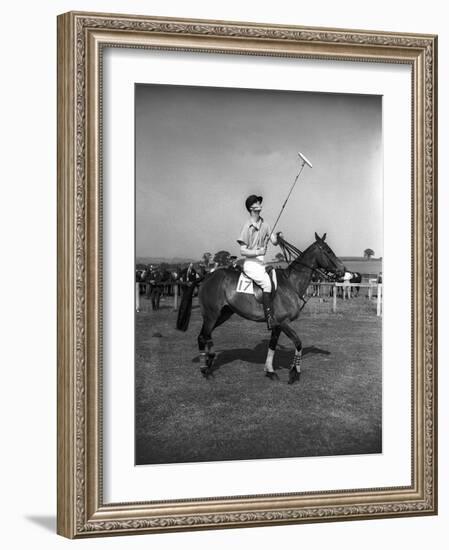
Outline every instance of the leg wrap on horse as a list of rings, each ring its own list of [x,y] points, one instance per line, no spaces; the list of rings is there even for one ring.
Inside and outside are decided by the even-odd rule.
[[[207,340],[207,357],[206,361],[208,366],[211,368],[215,359],[216,355],[214,351],[213,346],[214,345],[212,339]]]
[[[291,366],[291,369],[296,369],[297,372],[300,372],[301,361],[302,357],[302,349],[298,349],[300,350],[296,350]]]
[[[202,370],[206,369],[208,365],[207,362],[207,353],[205,352],[200,352],[199,359],[200,365],[200,369]]]
[[[200,353],[199,359],[200,361],[200,369],[204,372],[212,367],[213,362],[215,357],[215,353],[213,351],[213,343],[212,339],[208,338],[202,333],[198,337],[198,345]]]
[[[300,377],[301,368],[300,367],[301,363],[302,351],[300,350],[296,350],[289,372],[289,377],[288,384],[294,384],[294,383],[299,381]]]

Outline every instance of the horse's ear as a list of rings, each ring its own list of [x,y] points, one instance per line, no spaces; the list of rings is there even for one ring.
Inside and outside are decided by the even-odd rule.
[[[327,232],[326,234],[325,232],[322,238],[323,242],[326,238]]]
[[[315,238],[317,241],[320,240],[320,239],[317,233],[315,231]]]

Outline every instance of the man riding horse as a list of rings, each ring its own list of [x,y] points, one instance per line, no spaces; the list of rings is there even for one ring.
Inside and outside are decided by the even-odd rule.
[[[314,273],[326,274],[331,273],[338,277],[344,274],[344,265],[325,241],[327,234],[320,236],[315,232],[315,241],[303,252],[283,239],[280,234],[273,236],[274,230],[290,195],[305,165],[312,167],[311,163],[302,154],[298,153],[302,163],[301,168],[292,185],[272,230],[260,216],[262,197],[254,195],[248,197],[245,204],[251,218],[243,226],[238,242],[244,261],[243,271],[257,283],[258,287],[247,293],[247,286],[241,291],[239,281],[242,274],[237,270],[231,267],[219,269],[192,284],[183,295],[178,314],[176,327],[180,330],[187,331],[192,311],[192,303],[195,286],[199,285],[199,304],[203,322],[198,338],[199,361],[201,373],[206,377],[212,375],[214,359],[216,355],[213,350],[212,332],[235,314],[252,321],[259,322],[266,321],[271,334],[264,370],[266,376],[272,380],[278,379],[272,364],[279,337],[282,331],[295,345],[294,355],[289,371],[289,385],[299,380],[303,344],[291,323],[297,319],[305,304],[304,296]],[[277,289],[273,299],[275,306],[274,312],[271,297],[271,280],[265,269],[265,257],[269,241],[281,245],[285,256],[289,251],[290,258],[288,266],[284,269],[276,269]]]
[[[271,229],[261,216],[262,204],[263,199],[261,196],[251,195],[245,201],[246,208],[250,214],[250,219],[245,222],[237,241],[240,245],[240,250],[241,254],[245,259],[243,266],[244,273],[263,289],[263,306],[268,330],[272,330],[274,326],[275,322],[273,314],[271,281],[265,267],[265,259],[268,243],[270,240],[274,245],[278,244],[276,236],[271,234]]]

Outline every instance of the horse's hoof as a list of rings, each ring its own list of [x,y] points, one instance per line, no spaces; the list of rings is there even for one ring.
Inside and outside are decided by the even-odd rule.
[[[210,367],[205,367],[207,368],[200,369],[201,373],[202,374],[204,378],[209,379],[213,374],[212,369],[211,371]]]
[[[300,372],[299,374],[296,370],[290,372],[289,377],[288,384],[292,384],[300,380]]]
[[[277,373],[269,371],[265,371],[265,376],[269,378],[271,380],[279,380]]]
[[[212,367],[214,361],[216,356],[216,353],[209,353],[206,360],[207,367]]]

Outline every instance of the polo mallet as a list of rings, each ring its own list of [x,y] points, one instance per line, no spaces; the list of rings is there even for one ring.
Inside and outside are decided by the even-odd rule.
[[[312,169],[312,163],[300,152],[298,152],[298,156],[300,157],[301,161],[301,168],[296,176],[294,181],[284,202],[277,218],[272,229],[269,237],[268,238],[268,245],[271,241],[271,237],[274,231],[281,216],[291,194],[306,164]]]

